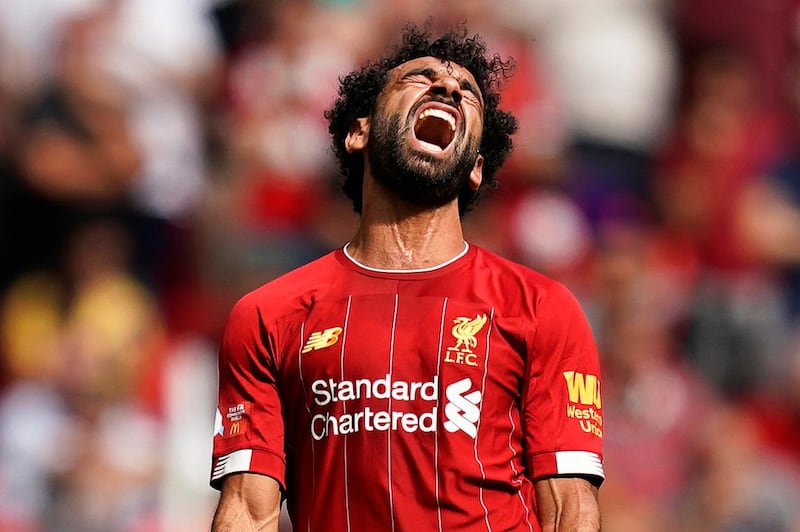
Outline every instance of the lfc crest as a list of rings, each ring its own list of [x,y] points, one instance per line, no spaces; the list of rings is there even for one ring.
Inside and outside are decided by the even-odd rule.
[[[473,350],[477,345],[476,335],[484,327],[488,317],[484,314],[479,314],[473,319],[466,317],[458,317],[453,320],[454,325],[452,329],[452,334],[456,341],[454,346],[447,348],[446,355],[444,361],[448,362],[473,366],[477,366],[476,356]]]

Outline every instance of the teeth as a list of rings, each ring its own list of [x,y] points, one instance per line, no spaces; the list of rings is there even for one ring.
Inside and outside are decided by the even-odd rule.
[[[430,151],[437,152],[442,152],[443,150],[444,149],[439,146],[425,141],[419,140],[420,144],[424,147]]]
[[[450,126],[452,131],[455,131],[456,127],[456,122],[454,117],[450,114],[440,109],[434,108],[429,108],[420,113],[418,120],[421,120],[429,116],[432,116],[446,121]]]

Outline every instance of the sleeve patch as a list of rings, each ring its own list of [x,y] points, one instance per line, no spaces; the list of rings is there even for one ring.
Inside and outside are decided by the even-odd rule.
[[[566,417],[575,421],[582,431],[593,435],[599,438],[603,438],[603,424],[601,390],[601,383],[597,376],[573,371],[562,372],[566,382],[567,392]]]
[[[217,410],[217,415],[215,425],[215,435],[225,439],[247,434],[250,425],[249,421],[252,408],[252,403],[248,402],[241,402],[231,406],[223,407]]]

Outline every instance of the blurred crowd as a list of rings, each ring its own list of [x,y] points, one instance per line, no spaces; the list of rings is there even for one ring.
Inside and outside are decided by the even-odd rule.
[[[207,531],[217,496],[207,485],[216,387],[216,347],[228,310],[241,294],[346,242],[358,219],[341,193],[322,114],[336,95],[337,78],[383,52],[406,19],[446,28],[463,21],[502,56],[516,58],[516,75],[504,84],[503,105],[522,121],[513,155],[498,177],[500,182],[464,220],[469,240],[562,280],[575,292],[589,315],[603,359],[606,481],[600,495],[605,530],[612,532],[800,532],[800,0],[37,0],[0,0],[0,530],[14,532]]]

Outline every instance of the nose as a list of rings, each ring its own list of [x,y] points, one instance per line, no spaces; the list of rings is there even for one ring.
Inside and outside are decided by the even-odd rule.
[[[453,100],[454,104],[458,105],[462,99],[461,88],[458,80],[450,76],[441,76],[431,85],[431,90],[435,95],[448,97]]]

